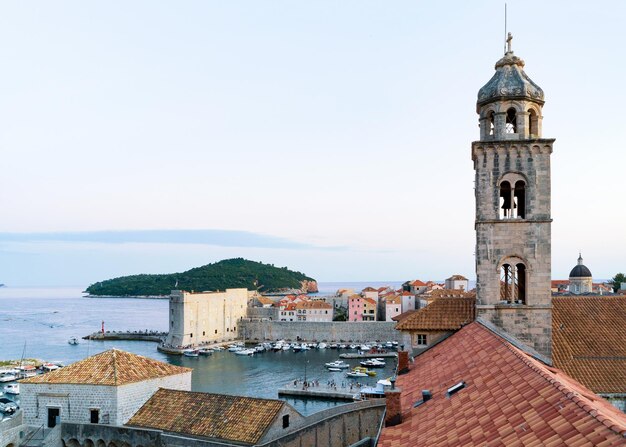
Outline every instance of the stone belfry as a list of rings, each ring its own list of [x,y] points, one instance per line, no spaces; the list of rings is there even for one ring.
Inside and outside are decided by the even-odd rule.
[[[547,357],[551,354],[551,187],[550,159],[554,139],[542,138],[542,108],[544,104],[544,92],[523,71],[524,61],[515,55],[511,48],[512,35],[508,34],[506,54],[495,65],[495,74],[478,93],[477,108],[480,125],[480,140],[472,143],[472,157],[475,171],[477,308],[478,316],[492,323]]]

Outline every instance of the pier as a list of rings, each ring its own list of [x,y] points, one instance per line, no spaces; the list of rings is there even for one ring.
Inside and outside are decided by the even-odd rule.
[[[320,383],[317,381],[310,381],[308,387],[303,381],[299,380],[290,383],[278,389],[278,395],[282,397],[283,395],[327,399],[348,400],[350,401],[359,400],[360,390],[360,386],[353,384],[350,388],[350,382],[344,382],[344,386],[336,385],[332,386],[325,383]]]
[[[386,352],[382,353],[380,352],[374,353],[368,352],[366,353],[343,353],[339,355],[340,358],[345,359],[378,358],[397,358],[397,352]]]
[[[150,331],[146,331],[108,332],[110,331],[104,332],[99,331],[83,337],[82,338],[86,340],[95,340],[99,341],[112,340],[128,340],[141,341],[162,342],[167,335],[167,332]]]

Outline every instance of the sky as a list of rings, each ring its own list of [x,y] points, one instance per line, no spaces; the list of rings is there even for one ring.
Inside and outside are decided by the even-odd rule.
[[[232,257],[242,257],[299,270],[321,281],[441,280],[457,272],[474,279],[474,176],[469,147],[480,136],[475,106],[477,92],[491,77],[504,45],[503,1],[345,1],[121,1],[0,1],[0,283],[24,286],[88,285],[98,280],[130,274],[174,272]],[[513,51],[526,61],[526,73],[546,92],[542,136],[556,139],[552,161],[552,253],[554,278],[566,278],[580,251],[595,278],[609,278],[626,268],[626,247],[623,169],[626,164],[626,128],[623,43],[626,39],[626,3],[605,1],[589,2],[508,1],[508,30],[513,33]]]

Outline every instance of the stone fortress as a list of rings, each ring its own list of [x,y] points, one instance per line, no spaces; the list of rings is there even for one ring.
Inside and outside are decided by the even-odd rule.
[[[551,348],[551,184],[550,161],[554,140],[542,137],[542,110],[544,103],[544,92],[523,72],[524,61],[513,54],[511,47],[512,37],[509,32],[507,53],[495,65],[496,72],[491,79],[478,93],[477,109],[480,125],[480,140],[472,143],[471,153],[475,171],[476,223],[477,314],[549,357]]]

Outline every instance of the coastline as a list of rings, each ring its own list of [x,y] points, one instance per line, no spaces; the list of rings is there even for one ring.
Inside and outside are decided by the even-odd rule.
[[[166,300],[171,297],[168,295],[129,295],[125,296],[107,295],[94,295],[88,294],[81,297],[86,298],[104,298],[111,299],[109,298],[130,299],[147,299],[162,300]]]

